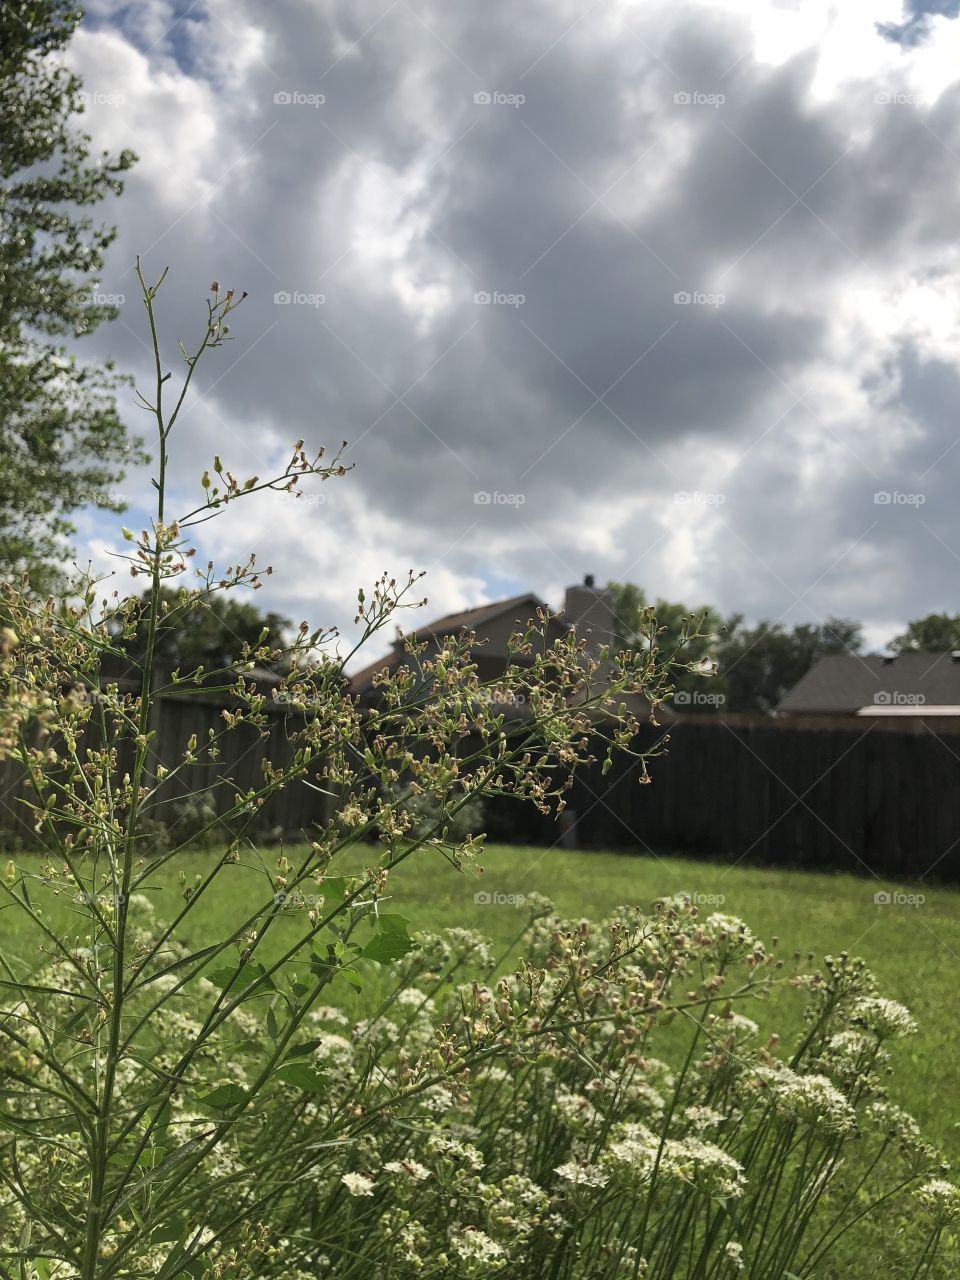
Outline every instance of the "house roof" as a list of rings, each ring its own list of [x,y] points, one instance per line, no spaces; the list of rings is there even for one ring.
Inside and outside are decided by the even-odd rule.
[[[933,709],[960,706],[960,661],[947,652],[916,652],[887,657],[880,655],[833,655],[820,658],[806,675],[787,693],[778,706],[779,712],[808,713],[854,713],[886,715],[894,709],[905,715],[944,714]]]
[[[411,628],[411,632],[420,638],[450,634],[464,630],[472,630],[508,612],[526,607],[530,617],[538,608],[546,607],[543,601],[533,593],[524,594],[443,616],[424,626]],[[391,653],[373,662],[350,677],[350,690],[357,694],[369,688],[375,675],[383,671],[393,672],[406,658],[401,643],[396,643]]]
[[[545,603],[533,593],[526,593],[514,597],[446,615],[423,627],[412,628],[417,636],[444,634],[472,629],[518,607],[525,606],[534,612],[539,608],[546,608]]]
[[[399,649],[394,649],[391,653],[369,664],[348,678],[349,688],[352,693],[361,693],[371,686],[374,676],[383,670],[393,672],[400,663],[403,656]]]

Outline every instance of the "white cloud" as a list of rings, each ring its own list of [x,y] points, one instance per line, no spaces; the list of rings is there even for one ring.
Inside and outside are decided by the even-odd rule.
[[[953,501],[960,450],[951,451],[960,282],[955,241],[960,136],[955,105],[959,23],[936,20],[929,44],[906,51],[877,35],[874,23],[900,20],[900,5],[754,4],[581,6],[492,2],[482,9],[277,2],[267,25],[253,4],[202,4],[182,17],[154,3],[141,29],[103,0],[70,52],[90,91],[123,96],[123,108],[94,100],[88,119],[99,145],[132,145],[143,157],[111,214],[122,227],[103,285],[134,293],[127,266],[140,250],[152,275],[172,264],[161,306],[166,335],[196,333],[211,277],[251,291],[235,323],[237,340],[201,375],[174,472],[180,486],[220,448],[254,467],[297,436],[333,445],[347,437],[359,467],[336,500],[298,516],[284,508],[203,532],[204,549],[227,556],[262,539],[284,574],[270,583],[270,599],[288,612],[348,625],[355,586],[383,572],[430,566],[431,613],[481,601],[494,580],[514,580],[558,602],[564,580],[635,576],[652,592],[758,615],[859,613],[872,629],[949,604],[959,540]],[[143,375],[150,369],[136,300],[89,344]],[[924,487],[924,510],[879,510],[874,491]],[[523,494],[523,505],[475,505],[478,490]],[[680,290],[725,294],[721,305],[673,304]],[[273,305],[278,290],[324,296],[318,305]],[[522,104],[475,104],[477,91],[522,94]],[[724,503],[675,504],[677,491],[724,495]],[[478,290],[523,297],[521,303],[474,305]],[[324,103],[273,103],[278,91],[323,95]],[[674,102],[678,90],[724,96],[714,105]]]

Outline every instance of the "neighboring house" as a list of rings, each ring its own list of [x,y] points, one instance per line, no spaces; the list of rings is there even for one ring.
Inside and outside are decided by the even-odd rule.
[[[779,703],[777,710],[783,716],[811,716],[912,717],[918,719],[934,717],[960,717],[960,652],[918,652],[887,656],[834,655],[822,657]]]
[[[548,607],[534,593],[527,593],[445,616],[409,630],[421,641],[433,639],[439,647],[445,637],[471,631],[478,639],[473,655],[478,677],[483,682],[494,680],[505,671],[508,659],[507,648],[509,638],[517,629],[535,616],[538,609]],[[548,624],[547,639],[559,638],[566,634],[569,624],[575,624],[579,634],[595,653],[601,645],[612,643],[613,615],[612,600],[607,590],[595,587],[592,575],[587,575],[583,584],[570,587],[566,591],[563,617],[553,617]],[[372,701],[375,695],[374,677],[382,671],[393,672],[409,661],[402,640],[397,640],[389,654],[365,667],[350,678],[349,689],[364,701]]]

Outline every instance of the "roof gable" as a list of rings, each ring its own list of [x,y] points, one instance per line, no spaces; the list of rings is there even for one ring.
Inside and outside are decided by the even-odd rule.
[[[546,603],[533,593],[526,593],[514,597],[482,605],[471,609],[445,615],[422,627],[411,627],[409,634],[414,635],[419,639],[448,635],[465,631],[473,631],[508,614],[516,612],[518,618],[532,617],[538,609],[547,608]],[[350,677],[351,692],[359,693],[368,689],[378,673],[388,670],[392,673],[406,659],[402,641],[396,641],[391,653],[365,667]]]
[[[514,597],[446,615],[423,627],[411,627],[411,633],[419,637],[448,634],[465,630],[471,630],[508,612],[526,606],[530,611],[530,617],[538,609],[547,607],[543,601],[533,593],[526,593]]]

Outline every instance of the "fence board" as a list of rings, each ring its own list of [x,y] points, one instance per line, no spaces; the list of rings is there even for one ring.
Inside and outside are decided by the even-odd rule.
[[[693,851],[775,864],[838,868],[881,876],[932,877],[960,882],[960,725],[953,719],[928,731],[916,724],[892,727],[879,722],[833,718],[821,727],[742,717],[690,717],[670,725],[669,754],[652,762],[652,785],[637,787],[637,768],[613,770],[602,780],[596,768],[580,771],[569,804],[577,813],[576,836],[582,846]],[[558,831],[546,820],[538,833],[544,844],[556,842]],[[645,727],[643,745],[652,745],[658,732]]]

